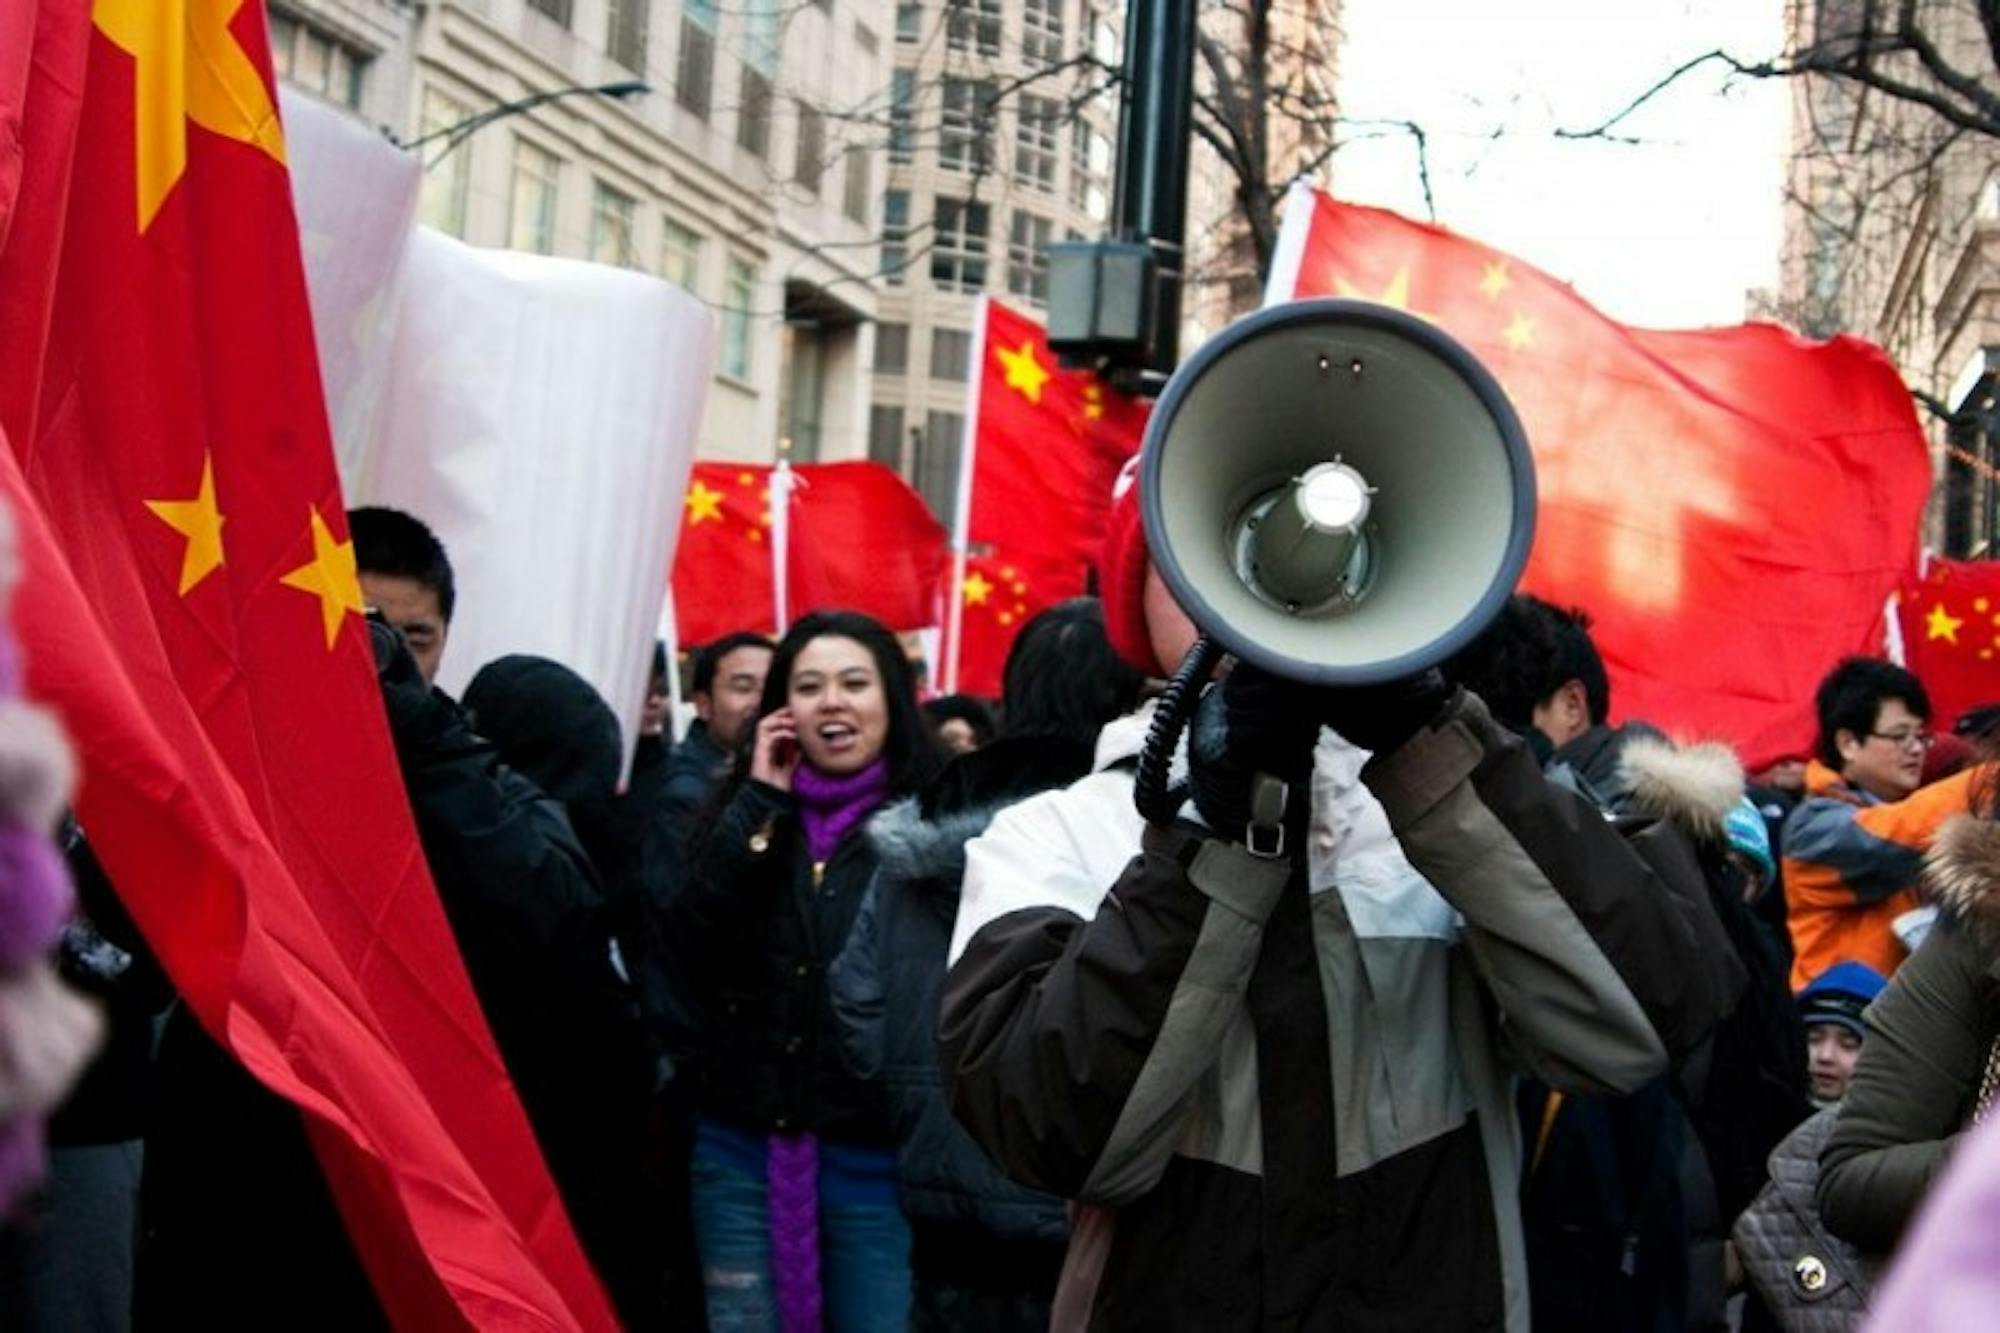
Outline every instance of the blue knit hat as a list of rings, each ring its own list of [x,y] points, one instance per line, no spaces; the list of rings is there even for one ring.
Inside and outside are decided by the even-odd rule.
[[[1886,986],[1886,979],[1873,968],[1857,961],[1845,961],[1828,968],[1806,986],[1795,998],[1804,1025],[1836,1024],[1864,1036],[1862,1014]]]
[[[1776,871],[1767,824],[1762,814],[1751,800],[1745,797],[1739,799],[1724,818],[1724,830],[1731,849],[1754,864],[1761,873],[1763,883],[1768,885],[1775,879]]]

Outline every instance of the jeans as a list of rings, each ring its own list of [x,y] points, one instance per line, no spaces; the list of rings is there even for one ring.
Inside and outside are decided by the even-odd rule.
[[[773,1280],[765,1178],[697,1142],[692,1167],[693,1220],[705,1284],[710,1333],[775,1333],[780,1328]],[[826,1328],[830,1333],[902,1333],[909,1325],[911,1297],[910,1232],[896,1203],[831,1206],[826,1202],[829,1168],[822,1161],[819,1218],[820,1261]]]

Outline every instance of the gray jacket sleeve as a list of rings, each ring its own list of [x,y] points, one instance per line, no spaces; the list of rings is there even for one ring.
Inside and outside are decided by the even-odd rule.
[[[1985,969],[1979,948],[1964,930],[1942,923],[1898,970],[1865,1016],[1867,1031],[1857,1068],[1822,1156],[1817,1200],[1827,1229],[1865,1250],[1881,1253],[1892,1249],[1954,1146],[1975,1098],[1987,1053],[1981,998]]]
[[[1493,721],[1477,697],[1462,693],[1443,719],[1363,770],[1409,860],[1463,916],[1471,963],[1498,1004],[1509,1049],[1526,1068],[1556,1088],[1587,1093],[1632,1091],[1686,1056],[1733,1004],[1745,981],[1742,969],[1711,906],[1700,865],[1684,836],[1667,821],[1610,821],[1586,798],[1546,780],[1524,743]]]

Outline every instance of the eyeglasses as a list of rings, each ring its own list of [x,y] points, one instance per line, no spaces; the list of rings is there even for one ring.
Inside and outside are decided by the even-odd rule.
[[[1900,749],[1913,748],[1925,752],[1934,745],[1937,738],[1932,732],[1914,729],[1888,733],[1872,732],[1868,733],[1869,738],[1885,740]]]

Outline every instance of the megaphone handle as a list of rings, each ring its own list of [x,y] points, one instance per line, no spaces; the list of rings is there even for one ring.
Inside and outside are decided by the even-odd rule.
[[[1208,635],[1199,635],[1161,694],[1138,764],[1134,797],[1138,811],[1151,823],[1171,826],[1188,794],[1186,783],[1169,786],[1172,759],[1204,685],[1221,654],[1220,647]]]

